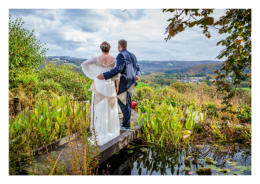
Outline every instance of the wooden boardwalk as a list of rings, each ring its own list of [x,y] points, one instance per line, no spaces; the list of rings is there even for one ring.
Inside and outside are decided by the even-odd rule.
[[[74,162],[76,157],[79,158],[79,162],[83,162],[84,149],[84,145],[83,141],[79,138],[73,134],[72,139],[69,142],[68,138],[64,138],[58,142],[54,149],[53,146],[48,146],[53,150],[46,154],[38,155],[32,165],[25,170],[32,172],[34,174],[44,174],[43,171],[44,168],[48,167],[50,158],[53,158],[53,160],[57,160],[58,163],[62,162],[65,166],[67,171],[69,171],[72,162]],[[120,130],[120,135],[102,146],[98,146],[99,158],[99,164],[100,164],[109,158],[115,153],[121,150],[137,137],[137,135],[140,130],[140,128],[137,123],[137,117],[138,113],[132,110],[131,121],[135,122],[134,123],[134,128],[128,131]],[[94,147],[93,150],[94,153]]]

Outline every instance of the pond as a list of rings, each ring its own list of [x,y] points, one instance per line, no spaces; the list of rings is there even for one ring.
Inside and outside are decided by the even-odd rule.
[[[153,145],[145,145],[139,140],[132,143],[127,147],[116,153],[110,159],[99,165],[98,174],[103,175],[251,175],[251,149],[237,144],[224,146],[204,144],[200,144],[189,146],[186,148],[168,148],[166,147],[160,148]]]

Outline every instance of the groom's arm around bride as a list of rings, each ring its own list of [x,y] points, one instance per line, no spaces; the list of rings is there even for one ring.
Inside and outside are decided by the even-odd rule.
[[[107,72],[103,73],[104,77],[105,80],[106,78],[106,80],[111,78],[115,76],[119,73],[122,73],[123,69],[124,71],[125,63],[126,63],[122,54],[119,53],[117,57],[116,58],[116,67],[111,70]]]
[[[119,40],[118,44],[118,48],[119,52],[120,52],[116,58],[116,67],[109,71],[99,75],[98,78],[99,79],[101,80],[106,79],[106,80],[111,78],[115,76],[119,73],[121,74],[120,81],[119,90],[119,94],[127,90],[131,87],[131,85],[136,83],[136,76],[140,74],[140,70],[135,55],[131,53],[126,49],[127,45],[127,42],[124,40]]]
[[[131,86],[136,84],[136,76],[140,71],[135,55],[126,50],[127,46],[127,42],[124,40],[119,40],[118,44],[118,48],[119,52],[120,52],[116,58],[117,63],[115,68],[107,72],[103,73],[98,76],[98,79],[102,80],[105,79],[109,79],[115,76],[119,73],[121,74],[120,77],[120,82],[119,86],[118,95],[123,94],[124,98],[119,100],[118,101],[120,107],[123,114],[123,120],[121,124],[122,128],[128,129],[130,128],[131,106],[131,98],[132,94],[127,90],[129,90]]]

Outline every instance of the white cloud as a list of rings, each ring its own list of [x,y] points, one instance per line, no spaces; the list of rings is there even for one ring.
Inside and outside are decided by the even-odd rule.
[[[84,32],[77,30],[69,30],[71,31],[66,31],[62,32],[62,36],[63,35],[65,40],[69,40],[77,42],[88,42],[88,40],[95,37],[94,35],[90,33]]]
[[[213,60],[222,48],[216,46],[216,42],[222,38],[212,29],[212,38],[208,39],[202,34],[202,30],[197,28],[185,30],[177,35],[169,41],[165,43],[164,36],[165,29],[168,24],[166,20],[172,15],[163,13],[160,9],[149,9],[143,10],[127,9],[126,11],[118,10],[101,9],[85,10],[68,10],[35,10],[11,11],[12,14],[18,17],[22,17],[25,22],[25,26],[30,29],[34,29],[37,37],[42,41],[46,43],[49,50],[47,54],[52,55],[67,55],[88,58],[100,54],[99,44],[103,41],[108,41],[112,45],[111,54],[115,56],[118,53],[117,48],[117,41],[122,38],[127,40],[129,50],[135,53],[137,58],[143,60]],[[216,18],[224,14],[224,10],[217,10],[214,16]]]

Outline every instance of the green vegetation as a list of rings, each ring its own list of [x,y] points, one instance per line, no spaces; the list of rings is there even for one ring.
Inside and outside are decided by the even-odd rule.
[[[46,98],[51,97],[56,95],[63,96],[61,95],[70,96],[75,100],[86,101],[91,99],[91,91],[88,90],[91,84],[91,80],[85,77],[81,74],[74,72],[70,66],[63,65],[57,66],[52,64],[48,64],[43,68],[34,73],[30,74],[22,74],[17,78],[16,83],[19,86],[16,88],[12,88],[9,92],[10,115],[12,115],[14,110],[13,109],[13,98],[18,97],[24,110],[27,107],[32,107],[37,100],[36,98]]]
[[[13,20],[12,17],[9,17],[9,89],[12,89],[13,87],[17,87],[17,79],[20,75],[31,74],[42,64],[45,59],[45,54],[46,50],[41,42],[37,40],[35,35],[33,31],[30,31],[22,27],[24,23],[21,18]]]
[[[210,168],[201,168],[196,171],[198,175],[211,175],[212,172]]]
[[[88,90],[92,82],[77,71],[71,66],[42,63],[45,50],[37,40],[32,32],[22,28],[22,20],[18,19],[14,21],[10,20],[9,43],[10,47],[9,55],[10,59],[9,74],[9,144],[9,162],[10,174],[18,174],[23,168],[28,166],[34,158],[34,150],[51,143],[63,137],[68,136],[76,132],[80,134],[84,150],[83,165],[80,153],[76,152],[72,154],[70,174],[93,174],[98,162],[95,152],[91,151],[88,137],[89,133],[90,112],[89,105],[92,93]],[[145,145],[149,144],[155,147],[172,148],[187,146],[196,143],[221,144],[239,143],[251,147],[251,92],[244,82],[229,101],[229,111],[223,111],[224,107],[222,93],[216,85],[208,82],[215,76],[209,75],[203,76],[202,82],[190,83],[177,82],[184,77],[193,77],[198,74],[157,74],[142,76],[136,88],[136,93],[132,98],[137,102],[138,114],[138,124],[142,125],[140,138]],[[40,169],[42,174],[67,174],[65,167],[60,161],[60,155],[50,155],[45,167],[35,166],[35,170],[32,170],[30,174],[36,174]],[[210,174],[215,162],[208,157],[204,161],[211,166],[197,171],[198,174]],[[17,116],[14,112],[14,98],[18,98],[21,105],[21,109]],[[190,160],[186,159],[186,172],[190,171]],[[225,173],[230,170],[218,170]],[[249,168],[242,168],[243,171]],[[201,65],[197,70],[201,70]],[[130,155],[134,151],[129,151]]]
[[[84,145],[90,145],[88,137],[89,131],[90,114],[89,109],[89,102],[91,99],[91,92],[88,90],[92,82],[81,74],[74,71],[72,66],[62,65],[58,66],[44,63],[46,50],[40,42],[36,38],[33,31],[25,30],[22,19],[18,19],[12,20],[10,16],[9,25],[9,170],[10,174],[18,174],[31,164],[34,158],[35,150],[48,144],[52,144],[59,139],[77,132],[82,138]],[[86,146],[84,157],[85,161],[83,170],[80,162],[74,162],[81,156],[75,153],[71,162],[72,166],[78,172],[83,171],[83,174],[92,174],[97,165],[97,161],[95,157],[96,153],[92,152]],[[50,168],[45,174],[59,174],[61,165],[56,162],[59,156],[48,161]],[[15,109],[14,98],[19,98],[20,111],[17,115],[14,113]]]
[[[168,19],[169,24],[166,29],[167,33],[166,41],[188,28],[191,28],[197,26],[203,30],[203,34],[208,38],[212,37],[211,36],[209,28],[212,27],[218,29],[218,33],[228,35],[224,39],[219,41],[216,45],[220,45],[224,46],[224,48],[217,57],[219,59],[225,59],[220,69],[216,70],[216,84],[218,91],[222,93],[223,97],[223,101],[226,105],[225,110],[232,106],[231,105],[230,101],[235,94],[235,90],[241,82],[246,81],[250,87],[251,85],[251,14],[251,9],[227,9],[225,13],[217,21],[211,16],[215,9],[164,9],[163,12],[173,14],[172,18]],[[232,82],[229,84],[227,78],[232,76]],[[234,89],[232,85],[236,86]]]
[[[216,89],[214,86],[208,86],[206,83],[196,84],[181,83],[177,82],[169,86],[157,88],[150,86],[146,86],[137,89],[136,97],[135,95],[133,99],[137,101],[139,114],[138,121],[142,126],[143,139],[147,142],[160,145],[160,146],[171,145],[176,146],[188,144],[191,141],[215,142],[223,144],[232,143],[241,143],[250,145],[251,139],[251,97],[250,92],[246,94],[242,92],[237,94],[232,100],[232,107],[230,112],[221,111],[224,107]]]
[[[144,106],[144,112],[143,114],[140,108],[139,111],[138,122],[141,127],[142,123],[142,130],[143,136],[147,142],[158,145],[163,146],[167,145],[168,146],[172,145],[177,146],[182,141],[185,145],[189,142],[193,128],[195,124],[195,119],[199,112],[196,112],[189,107],[183,111],[181,107],[173,106],[171,104],[163,102],[162,104],[156,104],[153,110],[150,103]]]
[[[19,161],[26,163],[32,159],[33,154],[33,150],[37,150],[36,149],[53,142],[63,137],[68,136],[76,132],[79,132],[83,135],[87,135],[90,123],[89,104],[84,102],[74,101],[71,98],[63,96],[57,96],[52,99],[42,99],[38,98],[36,103],[33,109],[26,108],[26,109],[17,115],[14,119],[10,119],[9,128],[9,137],[10,141],[9,145],[10,163],[10,173],[15,173],[15,170],[19,169],[20,163]]]

